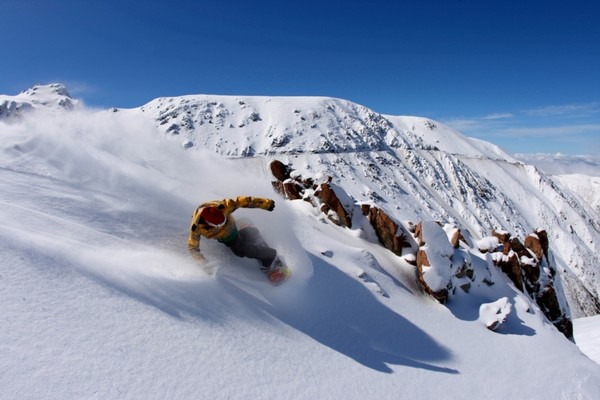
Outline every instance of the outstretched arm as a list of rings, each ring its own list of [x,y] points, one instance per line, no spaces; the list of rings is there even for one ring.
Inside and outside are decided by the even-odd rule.
[[[275,206],[274,200],[266,198],[246,196],[240,196],[235,199],[225,200],[230,202],[234,209],[239,208],[260,208],[268,211],[272,211]],[[228,204],[225,205],[228,207]]]

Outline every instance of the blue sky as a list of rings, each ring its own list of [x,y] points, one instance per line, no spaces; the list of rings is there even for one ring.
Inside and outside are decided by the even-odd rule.
[[[274,95],[330,96],[351,100],[384,114],[425,116],[445,123],[467,135],[494,142],[509,152],[537,152],[600,155],[600,3],[594,1],[430,0],[412,1],[248,1],[18,0],[0,0],[0,36],[2,40],[0,70],[0,94],[15,94],[37,83],[60,82],[66,84],[71,94],[93,107],[138,107],[157,97],[190,94]]]

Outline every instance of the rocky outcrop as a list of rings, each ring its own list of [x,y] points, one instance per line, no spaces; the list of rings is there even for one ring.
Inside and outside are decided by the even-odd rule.
[[[361,205],[362,214],[367,217],[379,240],[383,246],[398,256],[403,256],[403,249],[412,247],[410,243],[407,239],[407,235],[403,228],[381,209],[367,204]]]
[[[270,163],[270,169],[273,176],[276,180],[275,182],[283,182],[291,178],[292,168],[278,160],[275,160]]]
[[[307,188],[306,182],[302,182],[299,180],[295,180],[291,178],[292,168],[277,160],[271,162],[270,167],[272,174],[276,180],[272,181],[272,184],[275,190],[285,198],[291,200],[302,199]],[[313,191],[316,187],[313,184],[309,186]]]
[[[339,198],[329,184],[330,183],[321,183],[315,192],[315,196],[319,199],[321,205],[320,207],[322,212],[326,214],[334,223],[350,228],[352,227],[352,222],[350,214],[347,212]]]
[[[291,200],[304,199],[320,209],[330,220],[338,225],[350,228],[352,227],[352,218],[353,204],[344,204],[332,183],[330,177],[320,183],[309,177],[303,177],[295,173],[292,167],[284,164],[278,160],[273,160],[270,165],[271,172],[275,180],[271,182],[275,190],[285,198]],[[407,232],[398,222],[393,220],[383,209],[367,204],[361,204],[360,209],[373,228],[381,244],[396,255],[403,256],[403,249],[411,247]]]
[[[302,199],[309,202],[314,206],[319,208],[331,221],[338,225],[350,228],[352,225],[351,213],[347,210],[331,185],[331,179],[329,176],[325,182],[318,183],[312,178],[304,178],[298,174],[294,174],[292,167],[284,164],[278,160],[271,161],[270,167],[272,174],[275,179],[272,183],[275,190],[288,200],[295,200]]]
[[[472,285],[476,280],[470,254],[460,246],[461,241],[467,244],[459,229],[449,224],[443,225],[439,223],[427,221],[423,221],[416,225],[413,234],[419,246],[416,258],[418,281],[423,290],[431,295],[442,303],[446,303],[458,288],[464,293],[468,293]],[[489,283],[486,279],[488,274],[481,274],[479,283]]]
[[[461,242],[467,244],[469,244],[468,243],[460,229],[456,228],[457,229],[454,229],[451,237],[450,240],[451,245],[456,249],[459,248]]]
[[[443,266],[437,265],[432,266],[428,258],[426,250],[422,249],[417,251],[416,261],[418,270],[417,277],[419,284],[423,291],[429,294],[441,303],[443,304],[447,302],[449,293],[450,281],[449,279],[445,280],[447,282],[440,282],[441,284],[432,285],[426,278],[427,274],[434,275],[437,271],[433,273],[432,269],[447,268]]]
[[[521,270],[521,264],[517,255],[513,252],[505,257],[499,259],[495,262],[497,267],[501,269],[511,280],[516,287],[521,290],[523,285]]]
[[[498,267],[508,276],[518,289],[529,295],[536,303],[549,320],[569,339],[573,340],[573,333],[572,322],[567,303],[562,293],[558,293],[555,279],[556,271],[553,266],[553,262],[549,247],[548,233],[539,229],[526,237],[523,242],[506,232],[492,232],[492,236],[498,238],[499,245],[492,253],[494,264]]]
[[[302,177],[290,166],[276,160],[269,165],[274,178],[273,187],[286,199],[307,201],[322,211],[330,221],[340,226],[351,228],[353,211],[359,208],[372,227],[381,245],[399,256],[410,256],[416,267],[417,280],[422,290],[442,303],[448,302],[457,292],[468,293],[474,285],[489,286],[493,284],[487,264],[475,274],[471,256],[472,247],[461,230],[452,225],[429,221],[423,221],[416,225],[408,223],[408,231],[383,210],[370,204],[358,205],[343,192],[338,193],[329,176],[319,183],[313,178]],[[505,231],[493,231],[490,238],[485,238],[476,247],[483,253],[490,253],[494,264],[506,274],[518,289],[529,295],[551,322],[567,337],[573,339],[572,324],[567,303],[554,280],[555,272],[546,232],[538,229],[522,241]]]
[[[507,297],[503,297],[496,301],[491,303],[485,303],[480,306],[479,315],[480,313],[479,319],[488,329],[494,331],[498,329],[503,323],[511,311],[512,307],[509,302]]]

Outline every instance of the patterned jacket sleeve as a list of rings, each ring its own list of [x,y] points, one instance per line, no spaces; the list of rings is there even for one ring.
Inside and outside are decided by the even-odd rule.
[[[200,243],[201,235],[199,227],[196,224],[196,217],[197,219],[196,213],[194,213],[190,227],[188,239],[188,249],[193,258],[199,261],[204,261],[204,257],[202,255],[200,251]],[[197,208],[196,212],[199,210]]]
[[[235,204],[234,209],[241,208],[260,208],[266,210],[271,209],[275,202],[271,199],[258,197],[244,196],[239,196],[235,199],[231,199],[225,200],[226,207],[227,208],[227,202],[232,202]]]

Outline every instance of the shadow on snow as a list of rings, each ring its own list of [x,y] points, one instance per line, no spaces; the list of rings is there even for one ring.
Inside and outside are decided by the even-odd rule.
[[[239,295],[246,303],[251,304],[265,311],[286,324],[304,333],[320,343],[353,359],[363,365],[378,371],[389,373],[394,371],[387,365],[401,365],[438,372],[457,374],[457,370],[437,366],[430,363],[447,361],[451,359],[450,351],[435,341],[430,335],[384,305],[365,287],[325,261],[311,255],[312,262],[315,267],[311,278],[297,301],[280,306],[276,295],[269,295],[269,290],[261,292],[265,299],[261,299],[245,290],[242,284],[230,279],[220,279],[229,291],[238,291]]]
[[[178,319],[198,319],[224,325],[235,314],[267,323],[271,323],[273,317],[309,336],[318,342],[342,354],[371,369],[386,373],[394,372],[390,366],[397,365],[450,374],[459,374],[457,370],[433,364],[451,361],[451,352],[435,340],[429,334],[386,306],[368,289],[330,264],[310,254],[315,269],[307,282],[294,286],[294,279],[280,287],[273,287],[267,283],[261,273],[253,269],[254,265],[243,260],[235,259],[234,265],[223,267],[218,271],[215,279],[200,275],[195,279],[171,279],[165,276],[108,275],[91,271],[88,275],[102,284]],[[253,271],[239,271],[248,265]]]

